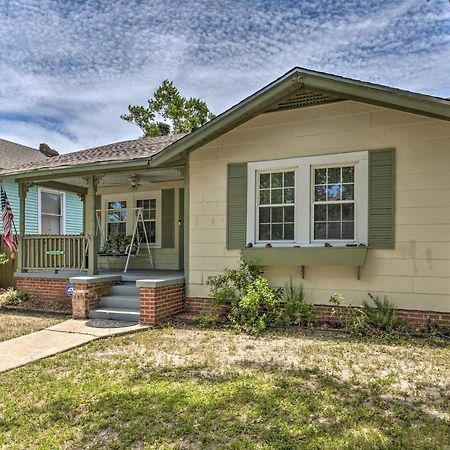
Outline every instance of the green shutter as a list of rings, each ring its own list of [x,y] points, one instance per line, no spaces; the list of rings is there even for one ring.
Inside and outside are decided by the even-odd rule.
[[[162,237],[161,244],[162,248],[174,248],[175,240],[174,228],[175,222],[175,189],[162,189],[162,230]]]
[[[389,150],[369,151],[369,247],[374,248],[394,248],[394,234],[395,196],[394,176],[395,174],[395,154],[394,149],[387,149]]]
[[[246,243],[247,209],[247,163],[232,163],[228,165],[227,184],[227,249],[240,249],[245,247]]]

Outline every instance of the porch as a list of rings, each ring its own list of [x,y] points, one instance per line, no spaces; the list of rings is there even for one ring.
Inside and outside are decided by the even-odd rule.
[[[49,301],[72,310],[74,317],[139,321],[146,324],[155,324],[182,310],[184,305],[185,229],[184,225],[187,197],[183,165],[161,168],[148,168],[148,161],[128,162],[92,169],[87,167],[83,173],[76,167],[62,169],[46,175],[23,174],[18,177],[20,206],[19,243],[15,276],[17,288],[38,301]],[[42,217],[42,233],[37,235],[25,234],[24,222],[27,193],[31,185],[36,185],[49,194],[50,203],[40,202],[39,213]],[[65,234],[66,215],[64,197],[66,191],[77,193],[83,202],[83,232],[79,235]]]

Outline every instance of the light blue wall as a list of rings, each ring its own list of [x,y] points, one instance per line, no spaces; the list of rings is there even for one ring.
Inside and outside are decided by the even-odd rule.
[[[83,203],[76,193],[66,192],[66,206],[65,210],[66,226],[66,234],[81,234],[83,231]],[[26,234],[38,234],[38,188],[33,185],[28,192],[26,199]],[[2,182],[5,189],[14,214],[14,220],[18,232],[19,222],[19,208],[18,185],[12,180],[7,179]],[[0,219],[0,235],[3,231],[3,227]]]

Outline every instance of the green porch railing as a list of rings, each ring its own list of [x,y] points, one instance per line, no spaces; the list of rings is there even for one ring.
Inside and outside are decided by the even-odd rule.
[[[54,269],[80,269],[83,265],[87,240],[87,236],[77,235],[25,235],[22,240],[23,250],[23,269],[29,270]]]

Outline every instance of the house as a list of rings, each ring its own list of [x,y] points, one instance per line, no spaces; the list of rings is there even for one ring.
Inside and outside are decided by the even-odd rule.
[[[30,246],[35,245],[21,228],[22,245],[16,277],[19,286],[33,295],[49,296],[62,292],[69,281],[73,286],[73,310],[75,317],[139,317],[142,323],[156,323],[181,310],[196,311],[209,306],[207,278],[239,263],[240,258],[265,264],[268,280],[275,286],[282,286],[291,279],[304,285],[307,296],[317,305],[317,313],[324,318],[330,316],[329,299],[337,291],[358,304],[370,293],[388,296],[412,324],[424,324],[429,319],[441,325],[450,326],[450,205],[447,199],[450,188],[450,100],[439,98],[299,68],[295,68],[188,135],[129,141],[56,157],[4,173],[21,185],[21,210],[26,209],[26,188],[30,183],[63,181],[67,187],[85,196],[86,209],[84,239],[87,245],[87,275],[65,260],[64,264],[74,272],[61,271],[61,260],[49,261],[47,269],[58,269],[59,273],[43,272],[30,257]],[[126,257],[98,254],[108,236],[132,234],[140,211],[144,214],[151,259],[144,252],[133,259],[134,276],[121,273]]]
[[[26,206],[25,229],[26,234],[80,234],[82,230],[83,205],[80,198],[70,192],[66,192],[54,183],[48,184],[37,184],[29,189]],[[10,170],[15,167],[30,163],[41,163],[58,154],[45,144],[41,144],[40,149],[35,149],[0,138],[0,170]],[[16,219],[17,225],[20,219],[18,186],[13,179],[0,176],[0,180],[6,192]],[[11,284],[12,262],[6,267],[1,267],[0,278],[0,287],[6,287]],[[3,231],[3,226],[0,220],[0,236]]]

